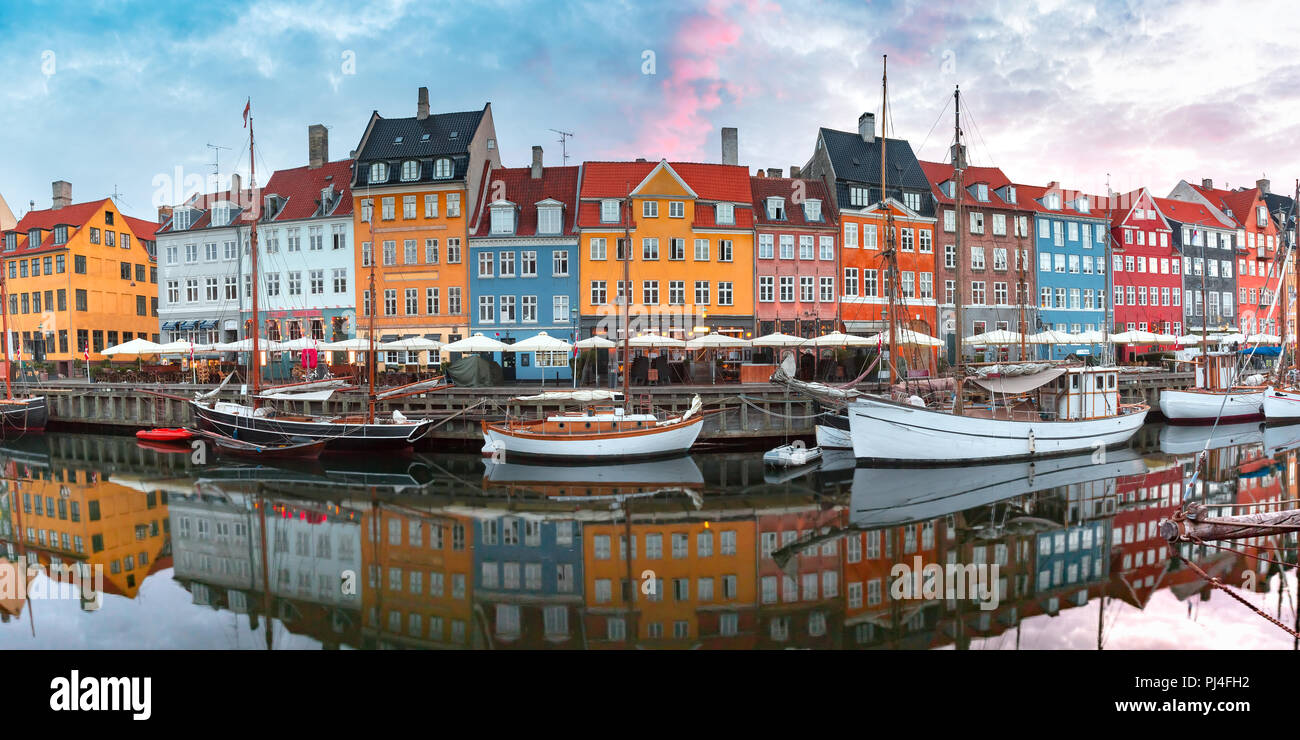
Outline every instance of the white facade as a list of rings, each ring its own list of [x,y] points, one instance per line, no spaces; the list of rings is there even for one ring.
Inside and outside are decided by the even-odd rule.
[[[238,207],[224,193],[193,198],[175,209],[169,223],[157,233],[157,260],[159,272],[159,318],[161,325],[161,341],[165,343],[179,339],[191,339],[197,342],[232,341],[237,338],[240,312],[240,297],[238,287],[242,279],[239,250],[248,238],[248,225],[240,220]]]

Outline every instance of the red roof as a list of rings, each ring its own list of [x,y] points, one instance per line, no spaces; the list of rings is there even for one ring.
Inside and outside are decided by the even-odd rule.
[[[969,190],[973,185],[982,184],[988,185],[989,200],[980,205],[1018,210],[1026,210],[1025,206],[1018,203],[1007,203],[994,191],[1012,183],[999,168],[969,166],[963,172],[962,185]],[[919,162],[931,186],[932,192],[938,204],[952,204],[955,200],[947,196],[941,185],[954,178],[954,169],[951,163],[931,162]],[[969,205],[972,203],[963,198],[963,202]]]
[[[246,206],[259,202],[262,190],[242,189],[237,192],[229,190],[212,193],[192,195],[182,206],[202,210],[201,214],[185,231],[191,231],[211,227],[212,206],[222,202],[229,202],[242,209],[235,220],[241,224],[250,222],[251,209]],[[170,219],[157,229],[158,232],[170,232],[172,220]],[[219,228],[231,225],[227,224]]]
[[[62,246],[54,244],[53,228],[61,225],[71,227],[68,236],[69,241],[85,223],[107,205],[124,220],[123,226],[133,234],[137,240],[153,240],[158,224],[122,214],[111,199],[105,198],[95,201],[70,205],[57,209],[34,210],[27,213],[11,231],[18,233],[17,251],[8,254],[28,254]],[[27,245],[28,231],[38,228],[42,230],[42,242],[36,245]]]
[[[1201,204],[1164,198],[1153,198],[1157,208],[1166,218],[1178,221],[1182,223],[1220,229],[1229,228],[1218,219],[1208,208]]]
[[[1191,187],[1219,210],[1227,217],[1233,220],[1237,226],[1244,228],[1247,223],[1254,205],[1259,196],[1258,188],[1236,191],[1231,191],[1200,186],[1189,183]]]
[[[1061,188],[1058,183],[1054,182],[1046,186],[1038,186],[1022,184],[1015,184],[1018,204],[1023,208],[1047,214],[1054,214],[1105,220],[1107,204],[1105,199],[1078,191]],[[1058,193],[1061,197],[1061,208],[1048,208],[1040,202],[1050,193]],[[1089,211],[1079,211],[1077,205],[1080,198],[1088,198]]]
[[[749,203],[751,198],[748,169],[742,166],[684,162],[667,162],[668,166],[694,191],[701,200],[743,203]],[[580,198],[616,198],[626,196],[629,188],[635,189],[660,162],[585,162]]]
[[[531,167],[495,169],[490,174],[489,193],[497,192],[497,188],[504,186],[504,199],[517,206],[517,218],[516,231],[510,236],[532,236],[537,234],[537,202],[547,199],[558,200],[564,205],[562,234],[573,234],[576,226],[576,202],[579,170],[578,166],[544,167],[540,179],[531,178]],[[478,228],[470,235],[476,237],[491,237],[491,217],[478,218]],[[485,198],[480,201],[481,208],[486,210],[490,205]]]
[[[822,181],[815,179],[806,179],[750,177],[753,208],[753,218],[758,225],[784,226],[794,226],[814,228],[836,228],[837,214]],[[806,222],[804,215],[804,209],[792,202],[792,196],[801,182],[805,198],[821,200],[822,222]],[[766,213],[766,199],[773,196],[786,198],[786,220],[768,220]]]
[[[271,221],[289,221],[316,217],[322,190],[331,186],[341,194],[336,206],[325,216],[350,216],[353,211],[350,184],[352,177],[352,160],[338,160],[314,169],[308,166],[276,171],[262,190],[262,195],[275,194],[287,200],[282,209]]]

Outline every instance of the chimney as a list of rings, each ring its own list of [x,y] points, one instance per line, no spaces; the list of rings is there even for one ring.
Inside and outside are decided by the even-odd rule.
[[[237,173],[232,173],[230,177],[230,191],[232,195],[237,198],[240,194],[242,189],[242,177]]]
[[[52,209],[59,209],[71,205],[72,200],[71,191],[71,184],[66,181],[60,180],[52,183]]]
[[[1270,181],[1267,179],[1258,179],[1256,184],[1262,194],[1270,194]]]
[[[858,123],[858,132],[863,142],[870,143],[874,140],[875,132],[874,113],[866,112],[860,116]]]
[[[543,171],[543,148],[536,144],[532,149],[531,179],[541,179]]]
[[[800,178],[801,173],[800,171],[800,167],[796,165],[791,165],[789,169],[789,177],[793,179]]]
[[[313,124],[308,127],[309,161],[309,168],[314,169],[319,168],[329,160],[328,149],[328,131],[323,124]]]
[[[635,160],[636,162],[641,163],[647,162],[647,158],[641,157]]]
[[[767,176],[770,178],[781,178],[781,172],[780,168],[767,168]]]
[[[735,127],[723,127],[721,130],[721,163],[725,165],[738,165],[738,129]]]
[[[1202,188],[1209,189],[1213,189],[1213,182],[1211,178],[1203,178],[1201,184]]]
[[[760,178],[765,178],[766,174],[765,170],[761,168],[758,168],[755,174],[755,177]]]
[[[173,211],[172,207],[168,206],[159,206],[157,210],[157,221],[159,225],[166,223],[171,218]]]
[[[420,120],[426,120],[429,116],[429,99],[427,87],[420,87],[418,91],[417,110],[416,118]]]
[[[966,145],[961,145],[953,144],[950,148],[950,155],[952,164],[955,168],[964,170],[967,166],[966,153]]]

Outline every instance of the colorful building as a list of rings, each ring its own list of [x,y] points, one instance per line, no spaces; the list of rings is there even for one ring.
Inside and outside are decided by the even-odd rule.
[[[962,175],[962,223],[957,223],[955,170],[951,163],[921,162],[942,220],[941,250],[935,254],[936,274],[943,284],[940,299],[942,319],[939,337],[947,343],[949,362],[956,359],[955,309],[959,294],[963,304],[964,338],[999,329],[1033,334],[1037,325],[1036,273],[1030,260],[1035,241],[1029,230],[1032,216],[1041,209],[1038,203],[1026,198],[999,168],[966,166]],[[967,352],[984,351],[987,359],[1021,359],[1019,346],[968,347]],[[965,260],[963,285],[957,286],[957,259]],[[956,254],[956,230],[961,229],[962,254]]]
[[[1286,251],[1281,250],[1280,229],[1272,218],[1265,196],[1269,181],[1261,180],[1255,188],[1230,190],[1215,189],[1211,179],[1204,179],[1199,186],[1181,180],[1170,194],[1171,199],[1187,201],[1207,206],[1222,220],[1236,225],[1235,245],[1236,249],[1237,327],[1245,336],[1257,333],[1280,334],[1281,306],[1274,310],[1273,305],[1279,293],[1279,277]]]
[[[818,503],[757,513],[759,548],[757,567],[759,583],[756,648],[780,648],[792,643],[804,647],[835,648],[843,634],[842,625],[845,609],[843,544],[841,538],[828,536],[794,553],[784,569],[772,558],[775,552],[841,529],[847,521],[847,508],[842,506],[825,509]],[[860,540],[862,534],[855,532],[847,536],[850,541]]]
[[[618,303],[621,290],[630,297],[630,331],[633,336],[648,332],[685,339],[711,331],[738,337],[751,337],[754,327],[754,220],[748,171],[736,165],[639,160],[634,162],[586,162],[583,166],[578,223],[581,241],[580,334],[606,334],[611,338],[622,337],[623,312]],[[630,238],[630,264],[623,264],[625,237]],[[624,284],[625,266],[631,285]],[[630,197],[630,209],[624,207],[624,199]]]
[[[1155,202],[1163,218],[1170,224],[1172,245],[1183,261],[1183,325],[1189,333],[1200,333],[1204,327],[1206,331],[1230,332],[1235,329],[1237,299],[1235,273],[1237,253],[1235,242],[1236,222],[1202,204],[1156,198]]]
[[[1111,214],[1113,319],[1115,333],[1137,330],[1181,335],[1183,331],[1182,261],[1171,240],[1172,226],[1157,208],[1156,201],[1144,187],[1129,193],[1111,196],[1106,209]],[[1160,347],[1173,348],[1174,344],[1156,345],[1129,345],[1116,345],[1117,359],[1122,361]]]
[[[821,179],[768,177],[761,171],[750,179],[755,226],[756,332],[759,336],[779,332],[796,336],[813,337],[839,330],[837,277],[839,273],[839,224],[834,205]]]
[[[444,344],[464,337],[468,329],[468,274],[465,253],[469,222],[485,192],[488,171],[501,167],[490,103],[481,110],[430,115],[427,88],[420,88],[415,117],[386,119],[374,112],[356,149],[352,186],[355,238],[361,247],[356,252],[356,304],[359,309],[359,336],[368,336],[371,295],[369,285],[371,263],[375,265],[375,331],[380,342],[422,335]]]
[[[13,229],[3,232],[3,257],[7,281],[10,345],[21,350],[23,360],[55,363],[57,372],[70,376],[74,361],[80,361],[87,350],[92,361],[103,360],[102,349],[136,338],[158,339],[157,272],[154,241],[157,224],[124,215],[110,198],[73,205],[69,182],[53,182],[52,208],[27,212]]]
[[[1108,226],[1104,203],[1095,203],[1092,197],[1078,192],[1061,189],[1056,182],[1045,187],[1017,185],[1019,196],[1026,205],[1035,208],[1032,264],[1036,264],[1037,321],[1030,329],[1036,331],[1051,329],[1066,333],[1094,332],[1109,333],[1106,318],[1108,254]],[[1050,359],[1060,359],[1074,353],[1084,352],[1095,354],[1103,349],[1102,344],[1039,345],[1040,356]]]
[[[543,333],[571,343],[577,340],[577,317],[579,276],[577,206],[580,167],[543,167],[541,146],[534,146],[532,167],[495,169],[490,173],[486,197],[481,200],[469,240],[470,331],[511,344]],[[564,380],[572,378],[568,352],[560,352],[495,353],[506,380]]]
[[[867,334],[888,329],[889,288],[882,251],[891,241],[884,232],[888,220],[894,224],[900,287],[896,297],[899,307],[897,317],[905,327],[937,337],[935,266],[935,206],[930,185],[907,140],[877,137],[874,114],[864,113],[859,119],[856,133],[820,128],[813,155],[801,171],[804,176],[824,181],[841,224],[840,266],[842,271],[839,312],[848,333]],[[906,351],[901,364],[920,373],[933,373],[935,355],[928,351]],[[882,199],[881,175],[881,149],[887,159],[885,195]]]
[[[259,310],[261,335],[273,340],[286,341],[307,337],[326,343],[356,336],[356,274],[353,235],[352,160],[329,161],[327,131],[319,124],[309,127],[309,165],[274,172],[260,193],[262,207],[259,225]],[[243,284],[241,313],[244,336],[248,336],[251,323],[251,261],[245,255],[240,270]],[[289,367],[280,367],[274,376],[288,378]],[[282,360],[287,363],[292,357],[285,352]]]

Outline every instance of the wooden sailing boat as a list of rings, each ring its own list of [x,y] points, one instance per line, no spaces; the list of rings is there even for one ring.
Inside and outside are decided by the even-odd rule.
[[[959,88],[953,93],[956,106],[953,158],[955,184],[957,289],[955,320],[957,354],[956,391],[950,407],[938,408],[863,395],[847,403],[850,432],[855,458],[891,464],[945,464],[1061,455],[1125,444],[1143,424],[1149,409],[1146,405],[1120,403],[1117,368],[1070,366],[1046,363],[1022,367],[1022,373],[1005,373],[997,366],[975,368],[969,380],[963,352],[963,321],[962,181],[965,159],[961,138]],[[887,296],[890,302],[891,354],[895,344],[893,291]],[[887,106],[887,75],[883,87]],[[886,195],[882,175],[882,203]]]
[[[0,308],[0,319],[3,323],[3,339],[0,339],[0,348],[4,350],[5,384],[5,398],[0,400],[0,438],[16,436],[30,432],[43,432],[48,419],[48,408],[45,396],[14,396],[12,386],[12,357],[16,354],[10,350],[11,337],[8,326],[8,309],[7,285],[3,270],[0,272]]]
[[[693,446],[702,428],[703,417],[701,398],[696,394],[689,409],[683,415],[664,418],[654,413],[631,413],[627,402],[631,362],[630,351],[630,324],[631,196],[629,191],[620,207],[625,229],[623,263],[625,292],[620,297],[624,306],[623,327],[623,380],[622,405],[570,413],[555,414],[532,420],[507,419],[499,422],[482,422],[485,455],[501,454],[509,458],[595,461],[618,459],[664,457],[685,453]],[[572,394],[573,400],[580,400],[580,391]]]
[[[199,428],[222,436],[269,448],[308,441],[324,441],[327,448],[364,450],[399,449],[409,447],[432,429],[433,421],[408,420],[395,412],[390,419],[376,419],[374,413],[374,310],[371,311],[371,350],[368,356],[369,389],[366,414],[362,415],[329,417],[279,414],[261,404],[260,354],[259,349],[260,317],[257,291],[259,251],[257,225],[260,218],[258,204],[253,202],[255,216],[250,223],[250,250],[252,290],[252,325],[249,373],[252,400],[250,404],[217,401],[214,393],[199,395],[189,403]],[[257,193],[252,115],[246,116],[249,129],[251,193]],[[370,277],[373,297],[374,263],[372,258]]]
[[[1296,244],[1291,242],[1280,278],[1284,309],[1282,315],[1281,349],[1276,370],[1277,379],[1265,390],[1262,401],[1262,410],[1267,423],[1292,423],[1300,421],[1300,379],[1297,372],[1297,355],[1300,349],[1293,351],[1290,364],[1284,376],[1282,372],[1288,344],[1287,328],[1293,312],[1300,335],[1300,299],[1294,307],[1289,306],[1289,287],[1286,282],[1286,274],[1295,267],[1293,261],[1296,256]],[[1290,221],[1283,230],[1285,237],[1290,240],[1290,235],[1295,233],[1296,213],[1300,205],[1300,180],[1297,180]],[[1296,346],[1300,348],[1300,337]]]

